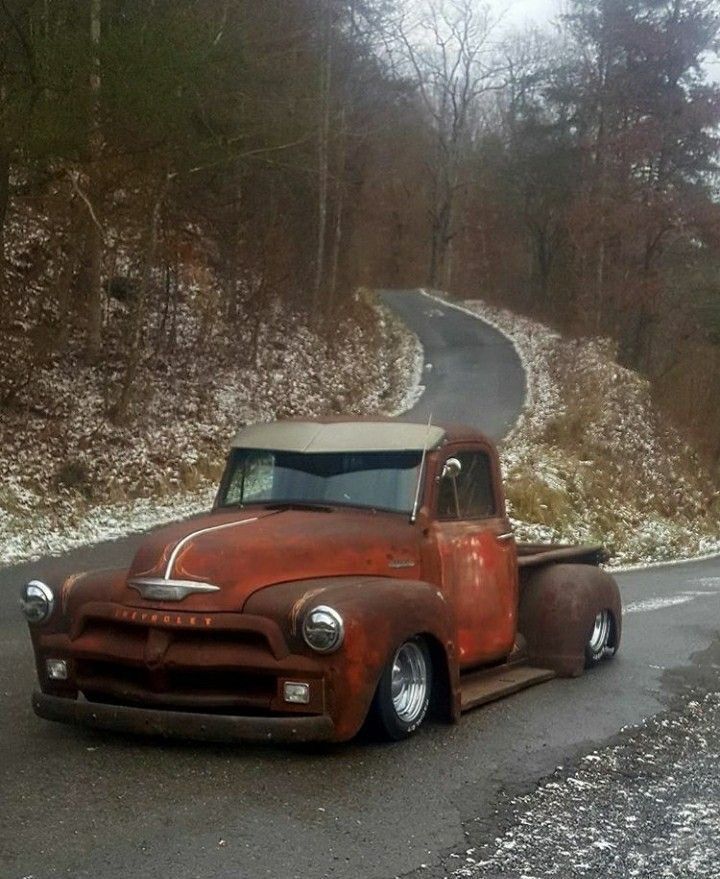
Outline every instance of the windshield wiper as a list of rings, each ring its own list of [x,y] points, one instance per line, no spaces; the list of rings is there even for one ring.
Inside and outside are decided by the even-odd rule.
[[[326,505],[308,502],[288,501],[286,502],[279,502],[271,504],[265,504],[266,509],[277,510],[286,510],[290,509],[305,510],[328,512],[333,512],[333,507]]]

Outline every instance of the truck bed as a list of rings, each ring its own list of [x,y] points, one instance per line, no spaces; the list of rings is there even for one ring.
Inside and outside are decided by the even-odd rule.
[[[517,543],[518,563],[520,568],[528,568],[555,562],[585,564],[597,566],[608,560],[609,554],[601,545],[586,545],[577,546],[565,544],[527,543]]]

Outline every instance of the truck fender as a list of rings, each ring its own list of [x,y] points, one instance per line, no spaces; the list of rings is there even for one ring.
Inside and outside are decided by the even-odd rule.
[[[580,564],[550,564],[523,572],[519,606],[519,630],[526,642],[528,658],[532,664],[554,670],[559,676],[570,677],[581,675],[585,666],[585,649],[591,634],[596,614],[603,610],[610,610],[613,620],[612,646],[617,649],[620,643],[622,620],[622,610],[619,590],[615,581],[610,575],[596,567]]]
[[[426,582],[382,577],[346,576],[299,581],[266,587],[249,598],[244,608],[245,612],[267,616],[276,620],[285,632],[292,649],[310,653],[323,665],[333,684],[329,707],[340,738],[351,738],[361,727],[366,717],[383,669],[399,645],[412,636],[421,635],[427,639],[439,685],[439,693],[444,700],[443,713],[455,720],[459,714],[459,676],[454,640],[455,623],[452,608],[438,588]],[[320,658],[303,643],[301,631],[303,615],[316,605],[329,605],[341,614],[345,623],[345,638],[342,647],[335,653]]]

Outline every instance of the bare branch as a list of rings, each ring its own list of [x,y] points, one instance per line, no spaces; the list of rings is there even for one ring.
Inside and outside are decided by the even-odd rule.
[[[103,227],[98,218],[91,202],[89,198],[81,187],[79,182],[80,176],[79,172],[75,170],[68,170],[67,175],[74,190],[86,206],[92,221],[96,226],[103,241],[105,240],[105,233]]]
[[[308,142],[313,139],[313,135],[307,134],[297,140],[283,144],[270,147],[261,147],[240,153],[233,153],[212,162],[190,168],[185,171],[177,171],[171,172],[168,176],[171,181],[186,174],[193,174],[229,163],[236,161],[278,152],[288,150]],[[240,136],[228,142],[238,142],[243,136]]]

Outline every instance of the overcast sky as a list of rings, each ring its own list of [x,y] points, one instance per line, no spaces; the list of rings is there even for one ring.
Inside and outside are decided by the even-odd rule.
[[[547,25],[555,19],[566,9],[567,5],[563,0],[489,0],[490,6],[497,15],[502,15],[503,28],[512,29],[521,29],[526,26],[536,25],[540,26]],[[706,68],[709,75],[715,82],[720,82],[720,59],[716,56],[707,61]]]
[[[559,14],[561,10],[561,0],[491,0],[491,6],[499,13],[504,13],[504,20],[509,26],[518,27],[528,24],[542,25],[548,22]]]

